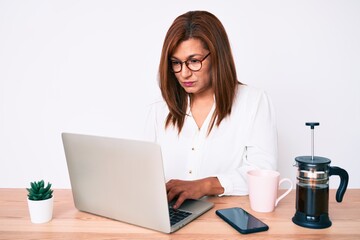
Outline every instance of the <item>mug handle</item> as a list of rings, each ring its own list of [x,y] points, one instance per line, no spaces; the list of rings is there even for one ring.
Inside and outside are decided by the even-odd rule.
[[[275,208],[278,205],[279,201],[283,199],[284,197],[290,193],[293,188],[293,184],[291,180],[288,178],[284,178],[280,180],[279,183],[279,187],[283,182],[287,182],[291,185],[290,186],[286,192],[284,193],[279,197],[277,199],[275,203]]]

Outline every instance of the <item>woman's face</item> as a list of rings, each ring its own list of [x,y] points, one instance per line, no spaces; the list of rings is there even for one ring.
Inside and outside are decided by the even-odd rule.
[[[211,55],[207,56],[210,52],[204,48],[201,41],[198,39],[190,39],[185,41],[184,41],[176,48],[174,53],[171,57],[171,61],[180,64],[183,62],[188,60],[199,61],[203,60],[201,69],[198,71],[193,71],[188,68],[185,63],[182,63],[182,67],[180,72],[174,73],[178,81],[187,93],[190,93],[195,95],[204,94],[208,93],[213,94],[213,93],[210,75],[210,68],[211,66],[210,61]],[[206,57],[204,61],[204,57]]]

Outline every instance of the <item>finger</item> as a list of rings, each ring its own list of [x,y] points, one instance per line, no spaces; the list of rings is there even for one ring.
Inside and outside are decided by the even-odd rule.
[[[171,187],[173,188],[169,189],[168,193],[167,191],[168,202],[170,202],[178,196],[181,192],[181,190],[177,187]]]
[[[172,181],[171,179],[170,181],[166,183],[166,191],[169,192],[171,188],[172,184],[171,180]]]
[[[174,194],[169,192],[167,195],[167,199],[169,203],[177,196]]]
[[[168,192],[175,186],[178,181],[179,180],[171,180],[167,182],[166,185],[166,191]]]
[[[175,209],[179,208],[182,204],[187,198],[187,194],[184,192],[181,194],[180,194],[177,200],[173,206],[174,210]]]

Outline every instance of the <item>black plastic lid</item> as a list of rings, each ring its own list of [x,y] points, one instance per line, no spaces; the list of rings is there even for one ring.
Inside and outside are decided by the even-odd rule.
[[[332,161],[329,159],[324,157],[316,156],[315,155],[312,159],[312,156],[299,156],[295,158],[296,161],[301,164],[312,165],[317,165],[328,164]]]

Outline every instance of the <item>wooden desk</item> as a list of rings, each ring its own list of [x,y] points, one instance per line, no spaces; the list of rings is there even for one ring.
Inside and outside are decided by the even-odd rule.
[[[275,211],[271,213],[258,213],[251,211],[247,196],[239,197],[212,197],[208,199],[215,203],[215,207],[188,225],[173,234],[166,234],[101,217],[81,212],[75,209],[72,198],[71,190],[65,190],[55,189],[54,193],[55,197],[53,219],[49,223],[41,224],[31,224],[27,206],[25,189],[0,189],[0,239],[117,239],[199,239],[275,239],[360,239],[360,189],[348,189],[342,203],[336,203],[335,198],[335,190],[330,190],[330,198],[329,209],[332,226],[326,229],[309,229],[300,227],[294,224],[291,219],[295,212],[295,190],[281,201]],[[241,207],[250,212],[268,224],[270,229],[264,232],[246,235],[242,235],[233,229],[215,214],[215,209]]]

